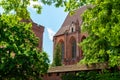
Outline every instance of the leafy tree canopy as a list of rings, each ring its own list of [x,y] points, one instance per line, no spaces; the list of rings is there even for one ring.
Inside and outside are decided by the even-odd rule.
[[[49,65],[49,62],[47,54],[44,52],[40,52],[38,48],[37,50],[38,43],[38,40],[34,34],[31,27],[32,27],[31,23],[29,23],[21,22],[20,20],[25,18],[27,19],[31,18],[29,17],[29,13],[27,9],[27,5],[29,5],[29,1],[31,0],[0,0],[0,5],[4,10],[5,11],[4,13],[0,15],[0,80],[27,80],[32,79],[36,80],[40,79],[40,74],[46,73]],[[15,14],[10,14],[10,11],[14,10]],[[36,4],[35,8],[40,9],[40,7],[36,7],[38,6]],[[35,1],[37,0],[33,0]],[[39,10],[38,11],[39,13]]]
[[[30,4],[31,1],[34,2],[38,2],[45,5],[52,5],[52,4],[56,6],[57,7],[61,7],[65,6],[66,10],[65,8],[65,11],[72,11],[78,8],[83,5],[88,3],[89,5],[89,3],[94,1],[95,0],[0,0],[0,6],[2,6],[3,10],[4,8],[5,13],[11,13],[9,12],[14,11],[18,16],[24,18],[22,17],[26,18],[30,18],[30,15],[28,10],[27,9],[27,8]],[[42,5],[34,4],[33,7],[38,13],[41,13],[42,7]]]
[[[0,7],[1,5],[4,10],[4,13],[8,14],[9,13],[12,11],[16,12],[14,13],[18,15],[17,16],[21,17],[22,18],[30,18],[30,15],[28,10],[27,9],[28,5],[29,7],[31,3],[29,2],[33,1],[31,2],[36,2],[39,0],[0,0]],[[37,9],[35,10],[39,13],[41,13],[41,8],[42,8],[40,4],[36,4],[32,5],[34,9]]]
[[[119,7],[120,1],[118,0],[96,0],[91,4],[95,7],[91,8],[90,8],[84,13],[83,18],[83,24],[82,26],[83,32],[87,32],[89,36],[84,40],[81,44],[83,50],[84,60],[83,58],[82,62],[89,64],[93,63],[106,62],[112,67],[116,66],[120,66],[120,34],[120,5]]]
[[[4,14],[0,16],[0,79],[2,80],[6,79],[11,80],[12,78],[17,80],[22,79],[22,80],[26,80],[30,78],[37,79],[39,79],[39,74],[42,74],[46,72],[48,68],[48,64],[49,62],[47,54],[44,52],[40,52],[37,48],[38,40],[35,36],[31,30],[31,24],[28,24],[21,22],[17,19],[18,17],[14,15],[4,15]]]

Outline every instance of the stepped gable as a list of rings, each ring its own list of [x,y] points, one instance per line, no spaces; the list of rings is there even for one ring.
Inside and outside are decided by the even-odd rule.
[[[64,22],[59,30],[55,35],[56,36],[57,36],[64,34],[68,29],[69,31],[69,25],[73,22],[78,21],[80,26],[82,22],[82,19],[80,15],[84,12],[84,10],[88,9],[86,8],[88,7],[84,6],[82,7],[75,11],[76,12],[72,15],[69,14],[71,13],[68,14]]]

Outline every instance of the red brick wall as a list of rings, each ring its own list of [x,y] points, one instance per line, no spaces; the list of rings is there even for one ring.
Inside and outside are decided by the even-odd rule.
[[[47,73],[49,74],[45,74],[42,78],[42,80],[62,80],[61,77],[61,73]]]
[[[38,46],[39,49],[42,50],[43,41],[43,37],[44,27],[40,25],[38,25],[35,23],[32,24],[32,29],[35,34],[39,39]]]
[[[21,20],[21,22],[31,23],[30,22],[32,23],[32,29],[36,36],[39,38],[38,47],[40,50],[41,51],[42,51],[43,41],[43,37],[44,27],[41,25],[39,25],[35,23],[31,20]]]
[[[79,62],[80,59],[82,59],[82,53],[81,48],[77,45],[82,41],[82,37],[85,36],[86,36],[86,34],[82,34],[79,32],[72,32],[74,33],[60,35],[58,36],[54,36],[54,49],[56,45],[56,44],[60,43],[62,40],[64,43],[64,47],[65,45],[64,50],[65,48],[64,59],[63,64],[67,65],[76,64],[78,62]],[[74,38],[75,39],[77,44],[76,49],[76,58],[74,59],[72,59],[72,56],[71,53],[72,55],[71,51],[72,53],[71,48],[71,43],[70,42],[71,38]]]

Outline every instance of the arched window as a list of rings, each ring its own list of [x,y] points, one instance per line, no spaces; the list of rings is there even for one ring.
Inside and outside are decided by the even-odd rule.
[[[71,32],[73,32],[75,30],[72,28]]]
[[[76,27],[74,22],[73,21],[70,27],[70,33],[75,32],[75,29]]]
[[[64,42],[61,42],[61,54],[63,60],[64,58]]]
[[[63,60],[64,59],[65,49],[64,41],[62,40],[61,40],[57,43],[60,45],[61,55],[61,59]]]
[[[72,58],[76,58],[76,41],[73,37],[73,39],[71,39],[71,54],[72,52],[71,56],[72,54]]]

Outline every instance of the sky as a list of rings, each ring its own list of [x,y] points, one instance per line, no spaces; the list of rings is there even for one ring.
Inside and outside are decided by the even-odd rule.
[[[42,12],[41,14],[37,14],[32,8],[29,8],[31,15],[31,17],[33,21],[34,22],[40,25],[43,25],[45,27],[43,37],[43,49],[48,55],[51,62],[52,62],[53,56],[53,37],[55,34],[59,29],[63,23],[67,15],[67,12],[64,12],[64,8],[63,7],[57,8],[53,6],[42,5],[43,9],[42,8]]]
[[[59,29],[63,23],[68,13],[66,12],[64,12],[64,8],[63,7],[57,8],[52,5],[50,6],[41,4],[40,2],[34,2],[31,0],[30,0],[31,2],[30,6],[28,6],[28,10],[30,11],[31,20],[32,18],[33,22],[38,23],[36,24],[44,26],[43,41],[43,50],[48,54],[50,61],[51,62],[52,62],[53,56],[53,37],[55,34]],[[35,10],[36,9],[34,9],[31,7],[35,4],[42,5],[42,12],[41,14],[37,14]],[[0,13],[4,12],[3,11],[3,10],[0,6]]]

